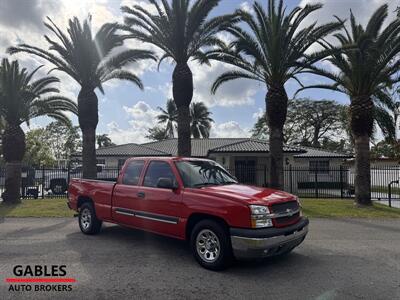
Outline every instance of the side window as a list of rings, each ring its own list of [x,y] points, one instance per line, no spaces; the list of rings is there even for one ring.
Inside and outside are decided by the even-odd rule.
[[[129,185],[138,185],[140,177],[140,175],[144,165],[144,161],[133,161],[129,163],[130,164],[126,167],[122,180],[122,184]]]
[[[158,182],[160,178],[170,178],[174,184],[175,182],[176,184],[176,179],[169,164],[165,162],[159,161],[152,161],[150,163],[145,176],[143,185],[147,187],[157,187]]]

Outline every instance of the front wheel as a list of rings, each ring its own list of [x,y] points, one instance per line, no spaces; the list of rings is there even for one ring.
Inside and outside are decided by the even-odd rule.
[[[191,248],[194,256],[200,265],[207,269],[214,270],[222,270],[229,266],[233,258],[230,238],[224,226],[221,224],[213,220],[203,220],[196,224],[193,229],[191,235]]]
[[[100,230],[102,225],[102,221],[98,219],[95,213],[95,210],[92,204],[93,203],[84,203],[81,207],[79,213],[79,226],[82,233],[89,235],[93,235],[99,233]]]

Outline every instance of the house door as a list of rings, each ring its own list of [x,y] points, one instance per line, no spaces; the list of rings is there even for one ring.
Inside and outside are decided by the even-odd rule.
[[[248,184],[252,184],[255,185],[256,183],[256,160],[254,159],[236,159],[235,162],[235,175],[240,183]]]

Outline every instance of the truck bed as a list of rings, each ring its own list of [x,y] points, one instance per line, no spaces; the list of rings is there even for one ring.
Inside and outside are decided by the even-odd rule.
[[[71,187],[70,193],[75,195],[84,194],[88,197],[92,199],[97,199],[94,203],[96,211],[97,216],[102,219],[109,220],[111,219],[111,202],[112,194],[116,181],[95,180],[89,179],[71,179],[70,187]],[[69,201],[72,209],[77,209],[78,203],[78,199],[70,199]],[[82,191],[78,190],[82,188]]]

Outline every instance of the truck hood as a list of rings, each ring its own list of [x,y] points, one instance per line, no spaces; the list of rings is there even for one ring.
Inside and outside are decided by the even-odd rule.
[[[296,196],[286,192],[273,189],[239,184],[228,184],[230,185],[214,186],[209,186],[196,189],[196,193],[199,193],[204,195],[211,196],[219,197],[236,201],[244,202],[250,204],[269,205],[295,199]]]

